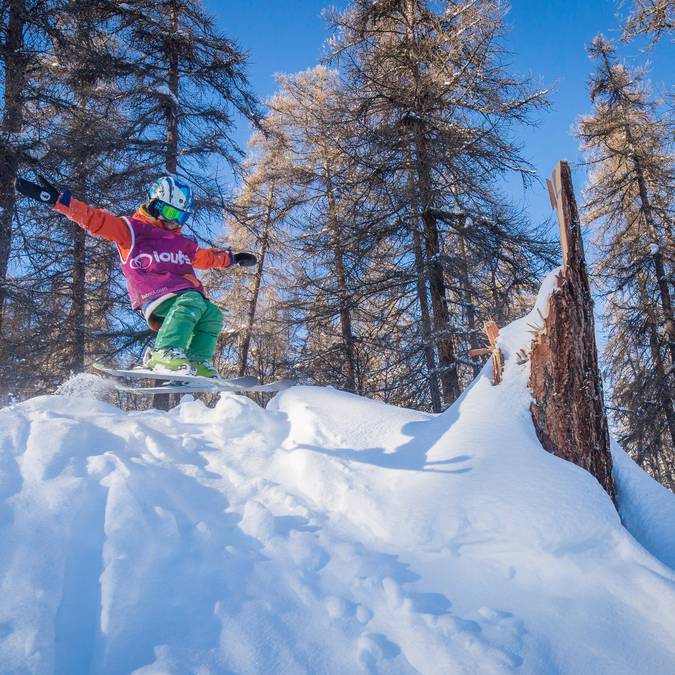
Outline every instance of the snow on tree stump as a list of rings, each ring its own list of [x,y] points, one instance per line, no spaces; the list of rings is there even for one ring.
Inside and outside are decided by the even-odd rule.
[[[547,180],[552,205],[557,211],[560,228],[563,259],[563,268],[557,279],[557,287],[550,297],[547,315],[532,344],[530,386],[533,397],[531,413],[540,442],[552,454],[572,462],[592,473],[614,501],[615,499],[609,436],[595,340],[593,306],[585,260],[579,220],[569,165],[561,160],[553,173],[553,183]]]

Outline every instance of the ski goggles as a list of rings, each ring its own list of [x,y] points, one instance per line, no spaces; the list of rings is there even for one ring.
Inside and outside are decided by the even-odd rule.
[[[158,201],[157,204],[157,211],[159,216],[170,222],[175,222],[182,226],[188,219],[192,212],[182,210],[164,202]]]

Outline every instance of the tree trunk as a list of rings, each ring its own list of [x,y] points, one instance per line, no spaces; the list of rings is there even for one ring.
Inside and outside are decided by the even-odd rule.
[[[179,54],[175,44],[171,39],[171,35],[177,34],[179,20],[179,7],[173,2],[171,8],[171,34],[168,38],[167,54],[168,58],[168,88],[171,96],[167,97],[166,108],[167,137],[166,158],[166,170],[174,174],[177,172],[179,140],[178,113],[177,101],[179,94]]]
[[[640,158],[633,150],[637,147],[631,125],[629,121],[630,117],[624,101],[619,95],[619,100],[624,119],[623,125],[626,135],[626,145],[630,150],[630,156],[635,172],[640,202],[640,210],[653,243],[659,246],[659,239],[656,229],[651,202],[647,187],[647,183]],[[675,323],[668,279],[665,268],[662,255],[659,248],[652,255],[659,292],[661,305],[664,316],[665,328],[671,363],[671,367],[675,366]],[[620,93],[621,89],[613,80],[613,69],[606,52],[602,52],[603,59],[606,71],[613,83],[616,93]]]
[[[344,252],[341,239],[342,235],[340,229],[334,193],[332,177],[328,161],[324,161],[325,184],[328,202],[328,218],[331,230],[338,295],[339,311],[343,349],[345,360],[346,377],[344,386],[347,391],[356,392],[356,371],[355,342],[353,333],[344,262]]]
[[[423,253],[421,245],[421,239],[417,223],[414,223],[413,236],[413,246],[415,257],[416,285],[419,304],[424,344],[423,349],[428,375],[429,388],[433,412],[438,413],[442,412],[441,394],[439,384],[432,335],[432,325],[429,310],[427,291],[425,280],[426,278]]]
[[[651,255],[654,266],[659,292],[661,305],[664,316],[665,329],[668,342],[671,366],[675,366],[675,322],[673,316],[673,309],[670,294],[669,283],[660,248]],[[659,240],[654,222],[651,202],[647,190],[646,183],[640,160],[636,155],[633,159],[637,179],[641,204],[641,211],[653,243],[658,245]],[[627,129],[627,138],[629,147],[633,147],[632,133]]]
[[[475,307],[473,303],[474,293],[470,278],[468,266],[468,262],[465,239],[463,235],[459,234],[460,273],[463,291],[463,299],[466,309],[467,324],[469,335],[469,343],[470,349],[477,349],[479,346],[477,337]],[[472,374],[473,378],[477,377],[480,372],[482,367],[478,358],[474,357],[472,360]]]
[[[564,268],[558,279],[558,289],[550,296],[548,312],[543,329],[535,339],[532,347],[530,385],[533,396],[531,412],[537,434],[543,446],[552,453],[584,468],[594,475],[614,501],[615,497],[607,420],[605,414],[602,384],[598,367],[594,328],[593,305],[584,256],[580,226],[569,167],[566,162],[560,162],[555,173],[558,217],[560,222],[563,247]]]
[[[419,302],[423,341],[423,351],[428,374],[429,389],[433,412],[439,414],[442,410],[441,395],[439,385],[432,334],[432,325],[429,310],[426,282],[426,276],[419,224],[419,207],[417,200],[410,145],[408,148],[407,158],[408,162],[408,180],[409,198],[411,202],[411,221],[413,240],[413,248],[415,259],[415,272],[417,297]]]
[[[171,35],[167,36],[168,80],[168,88],[171,96],[167,97],[166,106],[166,140],[165,165],[168,172],[175,174],[178,166],[179,130],[178,108],[177,103],[179,92],[179,54],[175,44],[170,37],[177,32],[179,23],[179,6],[173,1],[170,8],[171,16]],[[170,394],[155,394],[153,398],[153,407],[162,410],[168,410],[171,405]],[[163,383],[155,381],[156,386]]]
[[[87,303],[86,294],[86,231],[74,222],[69,223],[72,239],[71,295],[68,322],[71,334],[69,366],[73,372],[78,373],[83,372],[84,368],[86,343],[86,307]],[[75,157],[76,163],[74,181],[75,194],[86,195],[86,165],[84,157]],[[79,110],[81,114],[81,119],[86,119],[87,96],[83,93],[79,98]]]
[[[497,277],[496,262],[492,261],[490,272],[491,273],[490,284],[490,292],[492,297],[493,307],[493,315],[497,324],[501,326],[506,324],[504,313],[501,311],[504,304],[497,286]]]
[[[263,275],[265,258],[268,247],[269,233],[270,232],[272,211],[274,190],[274,184],[269,190],[264,222],[258,254],[251,299],[248,310],[246,327],[240,350],[240,355],[239,376],[243,376],[246,372],[248,356],[255,318],[259,293]]]
[[[436,219],[431,210],[431,175],[428,163],[425,139],[419,127],[419,122],[415,120],[415,158],[418,187],[418,198],[421,209],[421,217],[424,228],[424,238],[434,330],[434,337],[437,349],[444,404],[449,405],[459,397],[460,391],[452,336],[450,332],[450,319],[443,270],[439,259],[440,249],[440,239]]]
[[[3,324],[5,305],[7,294],[6,286],[13,233],[13,220],[16,197],[14,185],[18,166],[18,157],[13,147],[11,135],[20,131],[22,126],[23,112],[22,96],[25,80],[27,58],[23,51],[23,33],[26,13],[25,0],[11,0],[9,4],[6,40],[4,47],[4,58],[5,62],[2,131],[9,136],[5,151],[0,158],[0,339],[3,333]]]
[[[638,284],[641,302],[646,314],[648,327],[651,357],[660,382],[659,387],[660,404],[671,436],[672,447],[675,448],[675,412],[672,398],[670,395],[670,391],[666,369],[661,351],[660,337],[658,334],[658,325],[653,313],[645,282],[639,277]]]
[[[414,198],[423,223],[426,260],[426,267],[433,318],[433,336],[438,356],[438,367],[443,394],[443,402],[449,405],[460,396],[460,390],[452,336],[450,332],[449,315],[443,271],[439,258],[440,249],[439,236],[436,218],[432,214],[432,182],[425,136],[421,127],[424,111],[417,99],[414,105],[414,116],[410,116],[409,124],[412,128],[412,144],[414,148],[414,163],[416,171]],[[406,5],[407,32],[410,45],[410,56],[412,56],[416,42],[415,28],[418,5],[417,0],[407,0]],[[419,62],[413,57],[411,64],[414,83],[413,91],[421,92]]]
[[[84,371],[86,327],[86,289],[85,285],[86,271],[86,262],[85,258],[86,248],[86,232],[74,222],[70,224],[73,241],[73,257],[71,277],[71,307],[68,320],[70,325],[72,337],[70,366],[73,371],[78,373]]]

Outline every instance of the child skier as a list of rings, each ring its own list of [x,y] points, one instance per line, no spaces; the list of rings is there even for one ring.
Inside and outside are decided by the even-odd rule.
[[[42,179],[43,186],[17,177],[16,188],[23,195],[51,206],[91,234],[114,242],[117,246],[133,309],[140,311],[149,325],[157,334],[154,349],[148,350],[144,359],[145,366],[154,371],[216,378],[220,376],[212,361],[223,320],[221,310],[206,297],[202,284],[194,274],[194,269],[225,268],[231,265],[250,266],[256,263],[254,254],[199,247],[196,241],[180,232],[192,212],[193,199],[190,185],[173,176],[165,176],[155,180],[148,193],[148,200],[130,217],[118,217],[105,210],[91,207],[72,197],[70,191],[61,192]]]

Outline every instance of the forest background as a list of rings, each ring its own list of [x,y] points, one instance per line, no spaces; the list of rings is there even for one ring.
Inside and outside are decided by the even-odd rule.
[[[3,0],[2,9],[3,106],[0,187],[0,332],[0,397],[5,402],[47,392],[98,360],[126,364],[138,358],[153,336],[128,307],[113,250],[50,212],[14,198],[13,175],[44,176],[90,203],[124,214],[139,204],[149,180],[168,169],[194,182],[201,207],[191,230],[204,243],[254,250],[261,263],[252,273],[210,273],[204,280],[228,316],[218,355],[220,370],[328,384],[412,408],[441,411],[459,396],[482,365],[467,352],[483,344],[481,325],[492,318],[503,324],[527,311],[542,273],[558,264],[556,233],[542,180],[561,157],[572,162],[578,191],[585,187],[587,247],[595,275],[596,306],[610,417],[617,436],[639,464],[672,490],[675,486],[672,188],[672,1],[515,3],[390,0],[340,2],[325,12],[322,1],[274,2],[155,0],[144,2]]]

